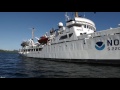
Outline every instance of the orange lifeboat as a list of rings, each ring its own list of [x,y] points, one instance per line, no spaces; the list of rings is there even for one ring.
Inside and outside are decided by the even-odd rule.
[[[43,36],[37,41],[42,44],[47,44],[48,40],[48,38],[44,36]]]

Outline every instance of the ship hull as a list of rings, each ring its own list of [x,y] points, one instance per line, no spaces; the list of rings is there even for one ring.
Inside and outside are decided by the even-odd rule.
[[[102,65],[120,65],[120,59],[70,59],[56,58],[38,58],[34,57],[34,60],[35,59],[45,60],[50,61],[64,62],[70,63],[74,63],[87,64],[96,64],[99,65],[97,64]],[[24,55],[20,55],[25,57],[27,56]],[[33,57],[27,57],[29,58],[33,58]]]
[[[110,35],[109,37],[107,36],[97,37],[86,39],[81,39],[70,41],[55,43],[51,45],[45,45],[41,50],[23,53],[24,56],[29,57],[35,58],[48,59],[53,59],[57,61],[61,60],[62,61],[75,62],[92,63],[97,63],[116,64],[120,64],[120,34],[116,34],[114,35]]]

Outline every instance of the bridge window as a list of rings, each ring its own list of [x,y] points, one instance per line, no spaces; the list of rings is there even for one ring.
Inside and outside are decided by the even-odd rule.
[[[73,34],[72,32],[70,35],[69,33],[69,39]]]
[[[80,24],[71,24],[73,25],[69,25],[68,28],[70,28],[74,26],[81,27],[83,26]]]
[[[63,35],[65,36],[61,36],[59,40],[66,39],[67,39],[67,35]]]
[[[86,28],[86,25],[84,25],[84,28]]]

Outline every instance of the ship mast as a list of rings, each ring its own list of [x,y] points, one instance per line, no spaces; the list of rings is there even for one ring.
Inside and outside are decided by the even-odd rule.
[[[34,31],[35,31],[33,27],[32,32],[32,39],[34,42]]]
[[[78,12],[75,12],[75,17],[79,17],[78,14]]]

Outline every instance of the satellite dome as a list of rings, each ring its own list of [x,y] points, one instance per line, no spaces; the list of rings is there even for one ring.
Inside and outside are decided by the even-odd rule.
[[[59,22],[58,25],[59,27],[63,27],[63,23],[61,22]]]

